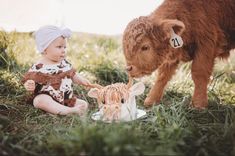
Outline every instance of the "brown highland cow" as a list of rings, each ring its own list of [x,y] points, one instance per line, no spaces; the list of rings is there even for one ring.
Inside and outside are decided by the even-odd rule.
[[[131,77],[139,77],[150,74],[158,68],[158,75],[156,81],[145,100],[145,105],[150,106],[155,103],[159,103],[163,94],[164,87],[171,78],[180,62],[185,62],[192,61],[191,73],[195,86],[194,93],[192,99],[192,105],[199,109],[207,107],[208,103],[207,94],[207,88],[211,74],[213,69],[214,63],[216,57],[223,58],[228,58],[231,50],[235,48],[235,0],[165,0],[156,10],[149,15],[140,17],[130,22],[127,26],[123,35],[123,47],[127,65],[127,70]]]

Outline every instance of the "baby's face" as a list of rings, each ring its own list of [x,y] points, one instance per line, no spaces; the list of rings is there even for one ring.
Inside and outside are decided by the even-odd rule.
[[[54,62],[58,62],[58,63],[62,61],[64,58],[65,60],[66,52],[66,39],[62,37],[59,37],[53,41],[46,49],[44,52],[44,56],[48,59]]]

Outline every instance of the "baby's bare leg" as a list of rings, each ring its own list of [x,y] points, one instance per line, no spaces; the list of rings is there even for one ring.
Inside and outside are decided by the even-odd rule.
[[[78,113],[77,108],[73,107],[69,107],[62,105],[54,100],[49,95],[43,94],[39,94],[41,95],[36,96],[34,99],[33,103],[34,107],[41,109],[49,113],[54,114],[66,115],[68,114],[75,113],[79,114],[79,111]]]

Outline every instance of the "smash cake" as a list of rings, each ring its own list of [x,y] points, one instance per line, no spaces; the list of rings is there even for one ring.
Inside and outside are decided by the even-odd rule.
[[[143,93],[145,89],[144,83],[140,82],[137,83],[132,86],[132,81],[128,81],[130,82],[128,84],[120,83],[116,83],[103,87],[96,88],[92,88],[88,93],[88,97],[96,98],[98,103],[99,109],[99,111],[93,114],[92,115],[92,119],[95,120],[100,120],[106,122],[114,122],[127,121],[131,121],[139,118],[145,115],[146,113],[145,111],[138,109],[137,108],[135,96],[137,96]]]

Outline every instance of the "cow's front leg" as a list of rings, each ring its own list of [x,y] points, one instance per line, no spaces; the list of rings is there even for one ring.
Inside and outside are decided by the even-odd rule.
[[[209,51],[208,51],[207,55],[206,55],[202,53],[198,53],[194,59],[192,65],[192,69],[191,74],[192,72],[192,78],[194,82],[195,86],[194,92],[192,100],[192,104],[195,108],[202,109],[203,109],[208,106],[207,88],[212,71],[214,63],[214,60],[213,56],[209,56],[209,54],[214,54]]]
[[[165,64],[159,67],[158,72],[157,78],[147,97],[144,102],[144,105],[148,107],[148,106],[152,106],[155,103],[159,103],[162,97],[164,89],[167,83],[171,78],[173,74],[174,74],[177,67],[178,63],[173,63],[175,64]]]

